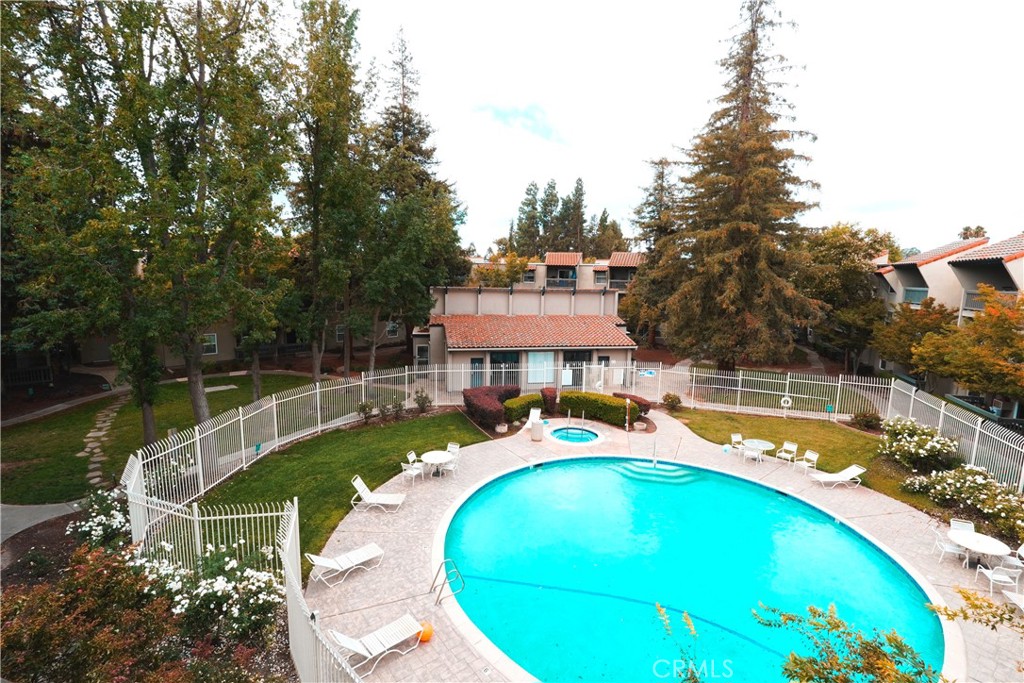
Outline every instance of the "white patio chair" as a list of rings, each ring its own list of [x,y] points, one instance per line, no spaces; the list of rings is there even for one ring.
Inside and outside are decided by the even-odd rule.
[[[759,450],[751,447],[741,446],[743,460],[751,459],[755,461],[755,463],[761,462],[762,458],[762,452]]]
[[[954,518],[950,520],[950,528],[953,530],[957,530],[974,532],[975,530],[974,522]]]
[[[816,470],[820,455],[815,451],[807,449],[802,458],[794,459],[794,465],[802,468],[805,475],[811,470]]]
[[[1024,568],[1024,543],[1014,552],[1012,552],[1008,555],[1002,557],[1001,562],[1002,566],[1012,568]]]
[[[984,575],[989,579],[990,585],[990,596],[993,594],[995,585],[1006,586],[1013,586],[1016,592],[1019,588],[1019,581],[1022,571],[1021,569],[1012,569],[1000,566],[997,566],[990,569],[983,565],[979,564],[976,570],[976,576],[975,581],[977,582],[979,575]]]
[[[456,456],[458,456],[460,445],[455,442],[449,442],[446,450]]]
[[[309,553],[305,553],[306,558],[313,564],[314,568],[310,575],[312,581],[322,581],[327,586],[332,587],[344,581],[350,572],[358,568],[368,570],[379,566],[382,560],[384,552],[376,543],[371,543],[346,553],[330,558]],[[375,560],[375,564],[369,564]]]
[[[409,451],[407,455],[408,463],[401,463],[402,471],[402,476],[409,478],[414,483],[416,477],[424,478],[424,462],[418,461],[414,451]]]
[[[396,512],[405,500],[406,495],[402,493],[391,494],[371,492],[358,474],[351,479],[356,491],[350,502],[354,510],[368,510],[377,507],[386,512]]]
[[[811,474],[812,478],[820,482],[823,487],[834,488],[841,483],[850,488],[855,488],[859,486],[861,482],[860,475],[868,471],[864,467],[857,465],[852,465],[837,473],[815,472]]]
[[[935,539],[934,547],[940,551],[940,556],[939,561],[940,563],[946,553],[952,553],[957,556],[964,556],[966,552],[965,548],[953,542],[946,537],[944,533],[932,525],[931,529],[936,538]]]
[[[731,448],[734,450],[743,449],[743,438],[741,434],[737,433],[733,433],[731,436]]]
[[[440,467],[442,475],[446,473],[450,473],[454,474],[457,473],[460,457],[461,457],[457,449],[452,459],[445,463],[442,463]]]
[[[793,465],[797,458],[797,454],[798,446],[795,442],[785,441],[782,447],[776,450],[775,457],[789,461]]]
[[[354,654],[347,655],[346,660],[355,655],[361,656],[363,660],[352,666],[356,671],[364,676],[370,674],[385,655],[394,652],[404,655],[410,652],[418,646],[423,627],[409,613],[361,638],[353,638],[333,629],[326,629],[333,639],[343,648]],[[415,636],[415,640],[404,649],[398,646]],[[372,662],[372,666],[366,671],[359,670]]]

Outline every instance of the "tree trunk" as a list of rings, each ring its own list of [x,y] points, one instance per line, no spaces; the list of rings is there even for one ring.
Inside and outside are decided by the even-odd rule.
[[[651,322],[648,323],[647,336],[647,341],[648,347],[653,349],[655,347],[656,343],[657,326],[656,323]]]
[[[321,381],[320,363],[323,355],[323,352],[320,338],[314,338],[311,343],[312,363],[312,376],[313,382],[317,382]]]
[[[375,368],[375,358],[378,341],[378,337],[376,329],[376,324],[379,318],[380,307],[377,307],[373,312],[371,319],[371,334],[370,336],[371,344],[370,348],[368,372],[371,376]]]
[[[259,348],[253,350],[252,355],[252,364],[251,368],[252,378],[252,394],[254,403],[262,398],[261,374],[261,369],[259,353]]]
[[[351,321],[351,289],[346,287],[343,297],[343,302],[345,318],[345,332],[343,350],[343,369],[346,380],[348,378],[351,370],[351,350],[352,346]]]
[[[200,424],[210,419],[210,410],[205,390],[202,369],[202,363],[203,347],[201,341],[193,341],[189,345],[184,356],[190,397],[195,423]]]
[[[141,405],[143,428],[143,433],[144,445],[149,445],[158,441],[155,418],[152,403],[144,400]]]
[[[406,335],[405,343],[406,353],[413,360],[413,364],[415,364],[415,359],[413,341],[413,335],[414,325],[408,322],[404,323]]]
[[[731,359],[719,359],[717,362],[717,369],[721,371],[725,371],[734,372],[736,368],[736,363],[735,359],[729,358]]]

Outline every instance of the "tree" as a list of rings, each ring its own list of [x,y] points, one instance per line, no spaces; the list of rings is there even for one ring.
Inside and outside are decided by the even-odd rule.
[[[292,84],[292,101],[298,126],[299,149],[296,159],[299,177],[291,195],[300,229],[301,276],[297,278],[302,295],[303,312],[300,324],[303,338],[311,341],[313,381],[319,381],[328,323],[341,305],[347,317],[351,317],[353,273],[360,258],[359,241],[376,220],[377,198],[363,112],[364,97],[358,88],[355,33],[358,14],[337,0],[304,3],[300,39],[302,59]],[[350,366],[351,345],[345,341],[343,365],[346,376]]]
[[[964,240],[976,238],[987,237],[987,230],[982,226],[966,226],[959,231],[959,239]]]
[[[876,257],[886,251],[888,258],[888,262],[895,263],[903,260],[904,254],[895,237],[891,232],[885,231],[881,231],[876,228],[869,228],[863,231],[862,235],[865,240],[874,247],[876,253],[873,255]]]
[[[658,267],[681,269],[683,274],[667,304],[669,345],[680,355],[714,359],[720,369],[732,370],[740,357],[755,362],[773,362],[788,357],[793,347],[792,330],[819,317],[819,303],[799,292],[792,282],[800,262],[796,249],[801,233],[795,216],[813,205],[796,198],[797,188],[817,186],[798,177],[792,166],[805,158],[786,145],[802,134],[781,126],[779,108],[785,104],[775,92],[766,72],[780,69],[781,57],[769,54],[769,33],[778,23],[769,16],[771,0],[748,0],[744,6],[744,31],[734,38],[730,53],[721,63],[728,75],[727,92],[717,100],[721,105],[687,153],[689,172],[681,205],[682,228],[674,237]]]
[[[944,619],[968,621],[995,630],[1004,626],[1024,638],[1024,619],[1013,604],[995,602],[989,598],[968,589],[957,587],[956,591],[964,602],[962,606],[958,608],[928,604],[928,608]],[[1017,661],[1017,670],[1024,673],[1024,658]]]
[[[647,162],[653,171],[652,183],[644,189],[644,198],[634,210],[634,223],[638,232],[638,239],[646,245],[648,252],[654,252],[658,240],[675,234],[679,227],[678,214],[680,198],[678,184],[671,174],[676,163],[663,157]]]
[[[551,245],[557,242],[559,237],[557,233],[556,220],[560,202],[555,181],[551,179],[547,184],[541,196],[538,207],[538,218],[541,230],[541,248],[544,253],[555,250]]]
[[[973,320],[965,318],[963,326],[948,330],[926,333],[912,348],[913,365],[920,370],[952,378],[961,386],[989,397],[999,394],[1024,400],[1024,299],[1014,294],[1006,295],[985,284],[979,284],[979,296],[984,304],[984,310],[976,314]]]
[[[827,314],[816,326],[815,332],[829,343],[844,350],[847,371],[855,372],[859,364],[859,356],[869,344],[874,325],[882,320],[886,314],[885,305],[875,295],[875,266],[871,261],[879,252],[878,245],[852,224],[838,223],[824,230],[808,233],[804,247],[807,259],[796,280],[801,291],[807,296],[822,302]]]
[[[520,206],[512,237],[510,241],[509,249],[525,256],[541,256],[541,224],[539,204],[539,187],[535,182],[531,182],[527,187],[524,198]]]
[[[754,612],[754,619],[763,626],[791,630],[801,635],[810,649],[810,655],[791,652],[781,671],[786,679],[803,683],[846,683],[850,681],[868,681],[880,683],[914,683],[937,680],[939,675],[894,631],[883,632],[875,631],[869,636],[852,628],[838,617],[834,604],[825,610],[809,605],[807,616],[786,612],[762,605],[768,616]]]
[[[956,328],[956,312],[928,297],[923,300],[918,309],[907,303],[902,303],[895,307],[890,322],[877,322],[874,328],[872,345],[882,357],[912,369],[916,368],[912,347],[919,344],[927,334],[948,335]]]
[[[592,227],[590,231],[593,235],[592,243],[587,253],[597,258],[608,258],[615,251],[629,251],[629,246],[617,221],[610,219],[607,210],[603,210],[599,218],[592,217],[591,222]]]
[[[499,287],[506,288],[522,282],[523,275],[529,264],[529,258],[519,256],[514,252],[494,254],[488,258],[490,266],[477,268],[471,277],[470,284],[479,285],[485,287]]]

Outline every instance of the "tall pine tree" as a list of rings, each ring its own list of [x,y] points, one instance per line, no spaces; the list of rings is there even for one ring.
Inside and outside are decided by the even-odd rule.
[[[511,250],[528,257],[535,257],[541,255],[541,226],[539,208],[539,187],[535,182],[531,182],[528,186],[523,200],[520,205],[519,211],[514,230],[511,234],[510,244]]]
[[[816,186],[794,174],[793,163],[806,160],[789,146],[799,134],[780,125],[786,103],[774,89],[778,86],[768,79],[768,70],[778,71],[783,58],[771,54],[769,33],[777,24],[770,0],[749,0],[744,4],[743,31],[734,38],[729,54],[721,63],[729,77],[718,109],[688,151],[689,174],[684,180],[683,229],[675,235],[663,265],[671,267],[682,261],[683,279],[667,304],[669,343],[676,352],[698,359],[714,359],[720,369],[732,370],[740,358],[755,362],[775,362],[787,357],[792,348],[792,329],[818,316],[818,302],[800,293],[791,281],[799,263],[796,252],[789,249],[799,241],[799,227],[795,216],[812,206],[796,197],[797,188]]]

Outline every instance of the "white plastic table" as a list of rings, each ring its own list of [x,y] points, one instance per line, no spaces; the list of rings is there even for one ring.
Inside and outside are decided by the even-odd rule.
[[[1009,546],[995,538],[977,532],[959,529],[955,530],[951,529],[946,534],[950,540],[966,549],[964,567],[969,565],[969,554],[972,550],[978,555],[1003,556],[1010,554]]]
[[[758,451],[758,461],[760,462],[765,452],[771,450],[775,450],[775,444],[772,443],[765,440],[757,439],[744,439],[742,442],[744,446],[751,448]]]
[[[452,453],[446,450],[436,450],[423,453],[421,457],[422,462],[434,466],[434,471],[431,476],[441,476],[441,466],[451,461],[454,457]]]

